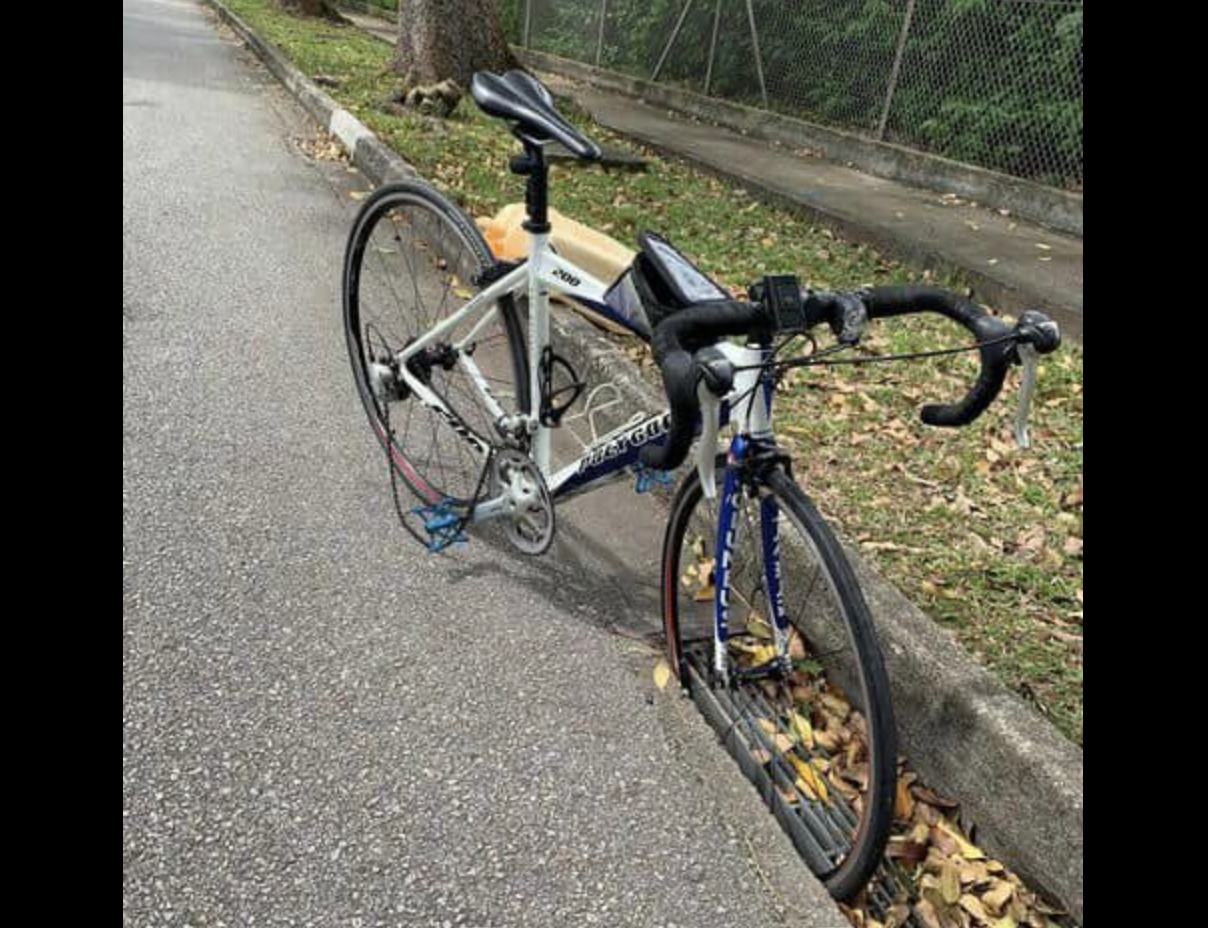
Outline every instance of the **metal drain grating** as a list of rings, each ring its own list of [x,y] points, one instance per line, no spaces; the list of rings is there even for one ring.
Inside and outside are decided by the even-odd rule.
[[[759,725],[760,718],[772,721],[785,735],[789,734],[778,712],[774,711],[757,686],[746,685],[725,690],[712,688],[708,683],[708,658],[702,649],[689,649],[686,655],[688,692],[745,776],[757,790],[812,872],[821,876],[833,870],[842,859],[850,836],[859,819],[843,795],[835,792],[827,803],[812,799],[798,787],[798,777],[771,738]],[[883,920],[896,900],[904,894],[906,883],[898,867],[887,859],[866,891],[866,911],[875,918]],[[912,914],[906,925],[910,928],[924,928]],[[819,756],[826,757],[826,752],[818,749]],[[771,758],[765,764],[761,757]]]

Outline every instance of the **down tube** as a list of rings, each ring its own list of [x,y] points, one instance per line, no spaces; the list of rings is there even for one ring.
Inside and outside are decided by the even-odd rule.
[[[598,443],[587,450],[581,459],[556,475],[551,488],[555,499],[561,499],[587,491],[613,478],[621,476],[624,471],[637,467],[641,448],[665,441],[670,425],[670,415],[665,412],[650,417],[628,430]]]

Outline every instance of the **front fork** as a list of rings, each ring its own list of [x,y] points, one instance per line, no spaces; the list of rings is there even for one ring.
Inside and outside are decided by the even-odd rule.
[[[717,679],[723,686],[728,685],[732,677],[728,647],[731,597],[729,577],[732,569],[737,518],[753,443],[747,436],[739,435],[734,438],[731,445],[719,507],[719,522],[714,572],[715,602],[714,647],[714,670]],[[766,596],[772,614],[769,622],[773,630],[776,657],[771,661],[745,672],[743,676],[760,677],[775,675],[788,667],[790,659],[790,625],[784,604],[782,591],[779,528],[779,507],[769,494],[760,500],[760,528]]]

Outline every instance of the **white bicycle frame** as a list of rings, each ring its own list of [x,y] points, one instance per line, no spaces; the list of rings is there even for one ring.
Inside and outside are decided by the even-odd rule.
[[[554,498],[634,467],[638,449],[665,436],[671,419],[666,411],[630,423],[596,440],[577,461],[553,474],[552,469],[552,428],[541,424],[541,361],[550,342],[551,298],[556,295],[591,306],[603,306],[608,286],[552,250],[549,234],[531,233],[528,260],[469,300],[463,307],[397,354],[399,373],[414,396],[444,417],[459,433],[486,455],[492,450],[485,441],[469,433],[441,398],[408,370],[408,360],[436,343],[447,342],[457,351],[457,359],[478,389],[486,409],[507,429],[521,427],[532,436],[531,455]],[[499,403],[473,357],[461,350],[473,344],[480,332],[496,318],[500,298],[526,295],[528,308],[527,328],[530,408],[510,415]],[[702,414],[702,441],[697,463],[707,492],[712,492],[718,433],[725,408],[729,410],[731,420],[740,433],[760,439],[771,435],[771,409],[760,387],[760,372],[756,366],[765,358],[762,349],[722,343],[717,346],[738,369],[732,393],[720,400],[701,386]],[[488,502],[479,507],[475,522],[499,515],[501,508]],[[472,322],[466,333],[450,343],[449,338]]]

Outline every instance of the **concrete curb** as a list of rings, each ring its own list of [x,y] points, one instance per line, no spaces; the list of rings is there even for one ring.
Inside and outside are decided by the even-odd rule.
[[[965,819],[977,826],[978,843],[1019,871],[1020,875],[1061,902],[1080,923],[1083,917],[1083,753],[973,661],[956,641],[849,549],[877,622],[892,682],[899,729],[914,768],[937,790],[960,798]],[[353,163],[375,184],[419,176],[408,164],[260,38],[218,0],[205,0],[289,89],[309,113],[347,148]],[[551,319],[562,351],[582,371],[615,383],[637,408],[655,410],[666,402],[622,350],[572,313],[560,313]]]
[[[770,141],[819,151],[830,160],[851,165],[873,175],[971,199],[988,206],[1010,209],[1013,213],[1056,230],[1081,237],[1083,233],[1083,195],[1046,187],[1035,183],[889,143],[873,141],[851,133],[659,84],[530,49],[516,48],[517,54],[527,66],[581,80]]]
[[[321,126],[338,139],[349,154],[351,162],[378,186],[400,178],[417,178],[416,172],[399,157],[349,111],[343,108],[304,75],[275,48],[263,40],[241,19],[218,0],[203,0],[262,61],[296,98],[303,107]]]

